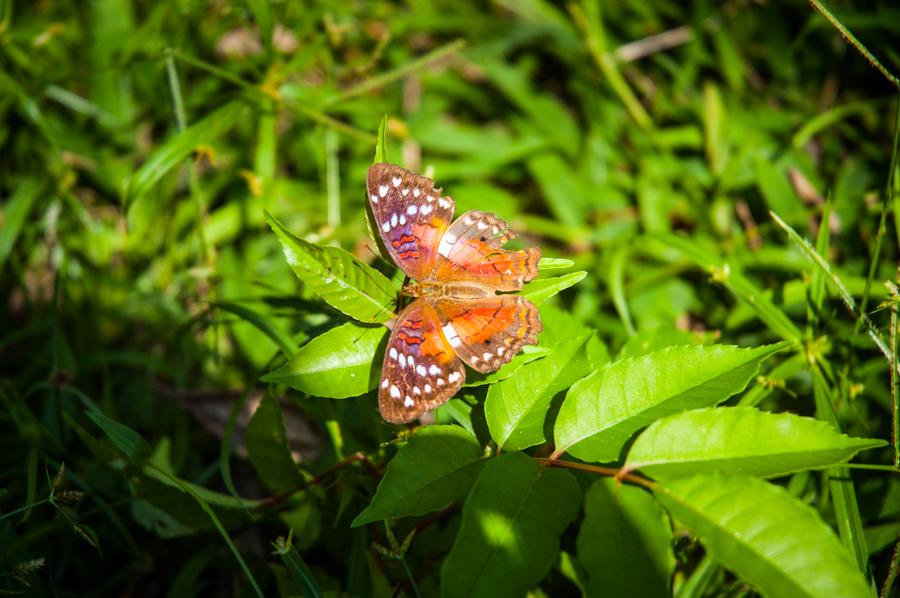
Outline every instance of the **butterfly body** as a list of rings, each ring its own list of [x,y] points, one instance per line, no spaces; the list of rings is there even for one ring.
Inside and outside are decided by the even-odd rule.
[[[415,299],[396,318],[386,350],[379,387],[379,408],[385,420],[394,423],[407,423],[450,399],[466,381],[464,363],[482,373],[494,371],[509,361],[525,344],[535,344],[542,325],[536,307],[521,296],[496,294],[500,291],[516,291],[536,276],[540,250],[536,247],[518,251],[505,250],[501,246],[516,236],[504,222],[491,214],[472,209],[451,222],[456,204],[429,179],[388,163],[371,166],[367,178],[368,197],[377,229],[392,260],[413,281],[404,286],[403,293]]]

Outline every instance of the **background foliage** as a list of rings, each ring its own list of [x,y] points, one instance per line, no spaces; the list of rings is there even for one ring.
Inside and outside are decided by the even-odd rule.
[[[800,2],[457,2],[89,2],[0,2],[0,399],[3,405],[0,578],[3,591],[39,595],[494,595],[812,595],[895,595],[900,523],[896,404],[897,142],[900,12],[889,3],[807,5]],[[436,414],[436,425],[411,432],[381,423],[372,392],[400,279],[367,235],[363,177],[376,156],[435,176],[459,207],[493,210],[554,261],[525,293],[542,306],[542,342],[498,373],[478,378]]]

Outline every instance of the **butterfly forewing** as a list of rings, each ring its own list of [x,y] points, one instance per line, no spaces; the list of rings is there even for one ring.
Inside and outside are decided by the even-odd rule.
[[[452,198],[441,196],[441,189],[436,189],[432,180],[391,164],[380,163],[370,167],[367,177],[367,190],[369,200],[381,238],[395,263],[410,277],[417,280],[424,280],[434,264],[440,242],[452,219],[455,208]]]
[[[535,305],[523,297],[511,295],[499,295],[473,301],[460,301],[449,299],[439,300],[436,305],[444,336],[458,356],[473,369],[483,373],[495,371],[512,359],[525,344],[535,344],[542,327],[538,311]]]
[[[384,358],[379,389],[379,408],[384,420],[393,423],[407,423],[444,403],[458,391],[465,379],[465,372],[461,361],[441,332],[441,325],[436,308],[419,298],[404,309],[394,324]]]
[[[470,282],[501,291],[520,291],[524,283],[537,277],[541,250],[534,248],[518,251],[503,250],[501,246],[516,236],[504,221],[491,214],[473,210],[462,215],[446,230],[437,248],[437,257],[430,275],[432,280],[443,282]]]

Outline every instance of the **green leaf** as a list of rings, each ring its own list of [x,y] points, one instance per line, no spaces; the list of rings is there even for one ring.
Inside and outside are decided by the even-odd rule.
[[[214,306],[237,316],[251,324],[273,341],[286,356],[290,356],[297,351],[297,345],[291,337],[285,333],[273,322],[268,318],[262,314],[238,303],[223,301],[213,303]]]
[[[557,277],[546,279],[535,280],[525,284],[520,294],[538,306],[551,297],[581,281],[587,275],[587,271],[579,271]]]
[[[782,488],[756,478],[744,476],[731,477],[720,474],[703,474],[672,481],[654,488],[655,495],[675,517],[697,536],[711,554],[765,596],[798,598],[803,597],[840,597],[871,596],[867,585],[833,532],[813,509],[799,501]]]
[[[388,161],[386,150],[386,132],[388,116],[384,115],[379,125],[377,136],[376,149],[373,164],[383,163],[387,163]]]
[[[751,407],[723,407],[692,410],[657,420],[638,436],[628,453],[625,470],[639,470],[655,479],[672,479],[703,472],[718,471],[768,477],[778,476],[808,469],[818,469],[845,462],[861,450],[883,446],[887,443],[879,439],[854,438],[841,434],[830,425],[820,420],[786,413],[778,414],[761,411]]]
[[[593,333],[587,332],[553,346],[550,354],[541,359],[522,366],[510,377],[490,386],[485,403],[485,417],[492,437],[503,450],[519,450],[545,442],[545,419],[553,397],[590,371],[591,364],[585,347]]]
[[[303,595],[310,598],[320,598],[323,594],[314,577],[309,567],[302,558],[296,548],[292,545],[291,538],[286,538],[279,537],[273,544],[275,551],[289,571],[293,579],[298,586],[303,589]]]
[[[558,454],[567,451],[581,460],[605,462],[617,460],[623,447],[635,432],[662,417],[687,409],[718,404],[743,389],[755,375],[762,361],[785,346],[781,343],[750,349],[726,345],[669,347],[640,357],[616,361],[575,384],[569,391],[557,417],[555,428],[556,449]]]
[[[760,319],[776,334],[786,341],[798,344],[803,337],[800,331],[790,318],[772,302],[764,292],[737,270],[735,263],[726,261],[715,255],[690,239],[675,234],[665,234],[654,237],[660,242],[683,253],[703,269],[710,274],[713,280],[723,285],[755,312]]]
[[[267,51],[271,51],[272,45],[272,38],[274,27],[274,20],[271,9],[270,3],[266,0],[247,0],[248,7],[253,14],[260,31],[260,36]]]
[[[584,221],[585,200],[583,190],[579,183],[580,179],[572,170],[567,161],[555,153],[543,153],[530,158],[527,163],[529,171],[537,181],[549,210],[560,222],[570,226],[580,226]]]
[[[786,220],[792,223],[802,223],[805,218],[805,212],[803,204],[792,188],[787,177],[787,173],[773,163],[770,157],[758,155],[754,164],[757,174],[757,184],[762,195],[770,210],[784,215]]]
[[[295,389],[313,396],[332,398],[345,398],[359,396],[374,388],[377,384],[381,364],[379,346],[388,331],[384,326],[363,326],[351,322],[336,327],[311,340],[293,355],[285,365],[262,376],[260,380],[264,382],[285,384]]]
[[[648,330],[643,330],[630,337],[622,347],[617,356],[619,360],[631,357],[638,357],[670,346],[683,345],[695,345],[704,344],[713,340],[715,336],[710,333],[706,334],[666,327],[658,327]]]
[[[176,134],[152,153],[146,161],[131,177],[125,195],[125,210],[129,208],[133,202],[141,198],[164,176],[201,145],[209,144],[215,139],[226,133],[246,117],[247,106],[241,100],[235,100],[218,109],[193,125]]]
[[[388,278],[341,248],[328,246],[318,246],[298,238],[289,232],[278,219],[266,212],[266,218],[279,239],[288,263],[295,273],[308,288],[333,307],[361,322],[378,323],[391,319],[396,305],[396,293]]]
[[[672,551],[672,531],[668,518],[651,494],[637,487],[621,484],[613,478],[595,480],[585,495],[584,504],[585,516],[577,538],[578,559],[588,575],[587,596],[670,596],[670,582],[675,563]]]
[[[521,453],[509,453],[491,460],[480,475],[464,504],[461,525],[454,544],[441,569],[441,594],[447,598],[488,596],[493,598],[520,597],[543,578],[558,556],[560,535],[578,513],[581,492],[571,472],[545,467]]]
[[[466,382],[464,386],[469,387],[480,386],[494,383],[510,377],[520,368],[526,364],[546,356],[552,353],[550,349],[536,345],[526,345],[524,349],[509,362],[496,371],[487,374],[483,374],[473,370],[467,374]]]
[[[27,179],[17,186],[11,197],[0,208],[0,273],[2,273],[3,267],[9,255],[35,201],[39,196],[43,186],[34,179]]]
[[[151,451],[150,446],[143,437],[131,428],[106,416],[98,409],[90,409],[85,413],[104,433],[110,442],[130,459],[134,461],[149,455]]]
[[[293,458],[287,441],[283,415],[277,401],[267,394],[260,402],[247,427],[245,436],[248,456],[263,483],[274,493],[285,493],[297,490],[303,483],[303,479]]]
[[[562,258],[557,258],[541,257],[538,267],[540,271],[555,269],[568,269],[574,267],[575,262],[573,260]]]
[[[391,461],[369,506],[355,518],[351,526],[355,527],[383,519],[419,515],[444,508],[451,503],[465,497],[484,465],[482,450],[474,436],[461,427],[449,425],[438,425],[419,428]]]

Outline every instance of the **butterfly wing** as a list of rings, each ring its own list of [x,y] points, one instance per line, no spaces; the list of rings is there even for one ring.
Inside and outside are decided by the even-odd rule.
[[[423,280],[430,269],[437,255],[437,248],[453,217],[455,205],[451,198],[442,196],[440,188],[435,189],[433,180],[391,164],[379,163],[370,167],[367,176],[367,189],[369,201],[382,239],[395,264],[413,279]]]
[[[472,368],[483,373],[495,371],[508,362],[527,344],[535,344],[542,327],[537,307],[524,297],[511,295],[496,295],[491,297],[469,301],[447,299],[439,300],[436,306],[442,325],[442,332],[452,348],[461,359]]]
[[[458,281],[474,283],[498,291],[520,291],[524,283],[537,277],[540,251],[537,247],[518,251],[503,250],[501,246],[516,236],[504,221],[489,213],[473,210],[462,215],[446,230],[437,246],[437,258],[430,274],[429,281],[452,282]]]
[[[379,408],[383,418],[390,423],[407,423],[444,403],[457,392],[465,380],[465,371],[462,363],[443,335],[437,311],[430,303],[420,299],[413,302],[403,310],[394,325],[388,344],[384,359],[379,390]]]

